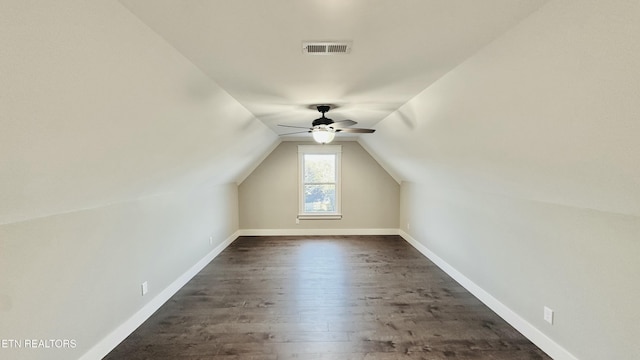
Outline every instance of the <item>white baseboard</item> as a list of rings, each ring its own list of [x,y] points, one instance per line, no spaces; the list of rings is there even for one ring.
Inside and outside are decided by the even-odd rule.
[[[141,309],[94,346],[81,357],[80,360],[92,360],[101,359],[105,356],[144,322],[179,290],[237,238],[240,235],[238,230],[215,248],[151,300]]]
[[[309,236],[324,235],[328,236],[337,235],[399,235],[398,228],[392,229],[243,229],[239,230],[241,236]]]
[[[434,263],[445,272],[502,318],[555,360],[579,360],[574,355],[548,337],[538,329],[480,287],[441,258],[431,251],[425,246],[403,230],[399,230],[399,235],[420,252]]]

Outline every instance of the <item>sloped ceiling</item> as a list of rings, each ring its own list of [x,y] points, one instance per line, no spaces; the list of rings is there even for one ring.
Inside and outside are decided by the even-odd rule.
[[[56,2],[3,1],[0,5],[0,186],[0,224],[92,208],[166,192],[185,191],[193,187],[239,181],[244,173],[278,142],[277,136],[226,92],[117,2],[64,0]]]
[[[319,114],[308,106],[322,102],[339,105],[329,116],[336,120],[350,118],[360,122],[361,127],[373,126],[484,46],[539,8],[545,0],[430,1],[426,0],[383,1],[379,0],[260,0],[133,0],[88,2],[65,0],[54,2],[3,1],[0,10],[0,108],[2,112],[0,139],[0,224],[91,208],[199,185],[240,181],[278,142],[278,123],[306,126]],[[353,40],[352,54],[342,56],[303,56],[301,49],[304,40]]]
[[[430,184],[433,189],[453,187],[536,201],[624,214],[640,215],[640,143],[636,137],[640,131],[638,94],[640,81],[640,20],[640,3],[627,1],[607,2],[556,1],[548,4],[471,57],[378,124],[375,135],[360,140],[398,179]]]
[[[276,124],[308,126],[319,114],[308,105],[326,103],[339,105],[329,116],[335,120],[354,119],[363,127],[372,127],[457,65],[540,7],[546,0],[347,0],[233,0],[120,0],[124,5],[219,84],[254,115],[278,133],[290,132]],[[302,54],[302,41],[354,41],[350,55],[326,56],[311,56]]]

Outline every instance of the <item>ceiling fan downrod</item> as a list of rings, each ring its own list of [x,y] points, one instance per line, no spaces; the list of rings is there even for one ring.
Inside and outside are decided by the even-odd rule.
[[[326,125],[330,125],[334,123],[334,121],[330,119],[325,117],[325,113],[329,111],[331,106],[327,105],[317,105],[317,110],[322,113],[322,117],[317,119],[313,121],[312,126]]]

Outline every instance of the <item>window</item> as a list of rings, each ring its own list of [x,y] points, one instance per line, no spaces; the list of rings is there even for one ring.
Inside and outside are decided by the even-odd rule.
[[[341,219],[340,192],[340,177],[341,145],[298,145],[299,165],[299,219]]]

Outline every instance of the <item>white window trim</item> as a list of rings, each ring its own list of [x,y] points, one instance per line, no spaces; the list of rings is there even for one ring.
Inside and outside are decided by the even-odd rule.
[[[299,201],[299,212],[297,218],[303,220],[338,220],[342,219],[341,206],[341,165],[342,145],[298,145],[298,179]],[[318,213],[305,212],[304,201],[304,154],[336,154],[336,212],[318,214]]]

